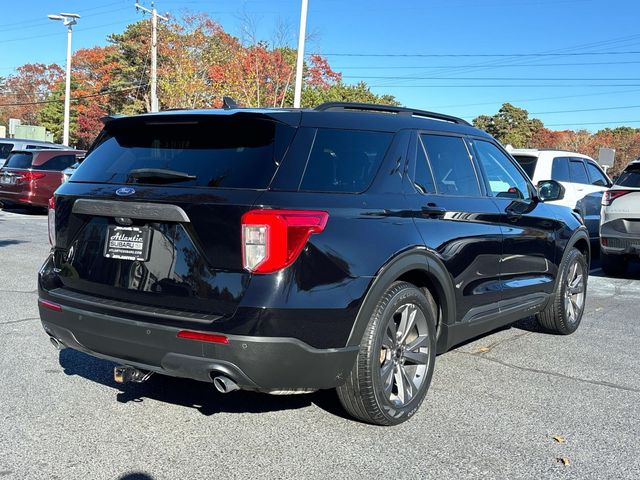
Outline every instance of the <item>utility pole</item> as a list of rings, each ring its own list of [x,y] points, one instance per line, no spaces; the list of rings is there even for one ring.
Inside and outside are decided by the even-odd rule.
[[[71,74],[71,53],[72,31],[73,25],[77,24],[77,19],[79,19],[80,15],[73,13],[61,13],[58,15],[52,14],[48,15],[48,19],[56,21],[63,21],[65,26],[67,26],[67,46],[66,69],[65,87],[64,108],[63,133],[63,144],[67,146],[69,145],[70,115],[70,96]]]
[[[150,94],[151,112],[159,112],[159,104],[157,94],[157,28],[158,18],[164,21],[168,21],[167,17],[158,14],[157,10],[153,2],[151,5],[151,10],[137,3],[135,5],[136,11],[141,10],[144,12],[151,14],[152,33],[151,46],[151,77]]]
[[[304,54],[306,30],[306,25],[308,5],[308,0],[302,0],[301,7],[301,11],[299,31],[299,37],[297,53],[296,75],[294,97],[294,108],[300,108],[301,103],[302,79],[303,74]]]

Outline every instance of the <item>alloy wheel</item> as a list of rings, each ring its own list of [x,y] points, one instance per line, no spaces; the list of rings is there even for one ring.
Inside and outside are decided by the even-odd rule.
[[[426,318],[421,309],[413,303],[408,303],[400,306],[390,318],[385,329],[380,354],[380,372],[384,394],[391,403],[399,407],[407,405],[416,396],[424,382],[430,359],[429,353],[430,343]]]

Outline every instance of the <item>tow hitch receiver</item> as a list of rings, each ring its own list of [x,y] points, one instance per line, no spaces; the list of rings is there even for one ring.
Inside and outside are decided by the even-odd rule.
[[[118,366],[114,368],[114,378],[115,382],[120,383],[126,383],[131,382],[138,383],[142,383],[149,379],[154,372],[140,370],[136,368],[129,366]]]

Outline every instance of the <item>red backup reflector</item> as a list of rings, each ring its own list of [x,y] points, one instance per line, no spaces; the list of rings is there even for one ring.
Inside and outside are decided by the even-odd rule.
[[[250,272],[263,274],[272,273],[282,269],[292,264],[299,255],[312,234],[323,232],[328,219],[328,213],[321,211],[291,210],[253,210],[244,214],[241,219],[242,229],[242,245],[243,267]]]
[[[225,335],[212,334],[201,332],[185,330],[182,330],[177,333],[177,337],[185,339],[196,340],[207,342],[223,344],[228,344],[228,339]]]
[[[60,312],[62,311],[62,306],[58,304],[46,300],[40,299],[39,300],[39,304],[43,307],[53,311]]]
[[[633,192],[629,190],[606,190],[602,198],[602,205],[607,206],[611,205],[614,200],[622,196]]]
[[[50,244],[55,248],[56,243],[55,228],[55,197],[51,197],[48,202],[48,232]]]

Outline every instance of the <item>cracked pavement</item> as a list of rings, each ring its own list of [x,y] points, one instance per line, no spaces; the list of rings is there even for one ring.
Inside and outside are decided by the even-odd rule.
[[[112,381],[113,364],[69,350],[57,352],[50,344],[39,323],[36,302],[36,273],[48,251],[47,216],[0,210],[0,420],[0,479],[107,479],[240,478],[365,478],[510,479],[555,478],[566,479],[640,478],[640,316],[636,310],[640,294],[640,266],[636,265],[626,279],[607,279],[596,269],[590,279],[585,317],[577,333],[567,337],[543,334],[531,318],[438,356],[432,385],[423,406],[411,421],[395,428],[371,427],[344,418],[333,392],[281,397],[242,392],[225,395],[217,394],[211,385],[155,375],[145,384],[119,386]]]

